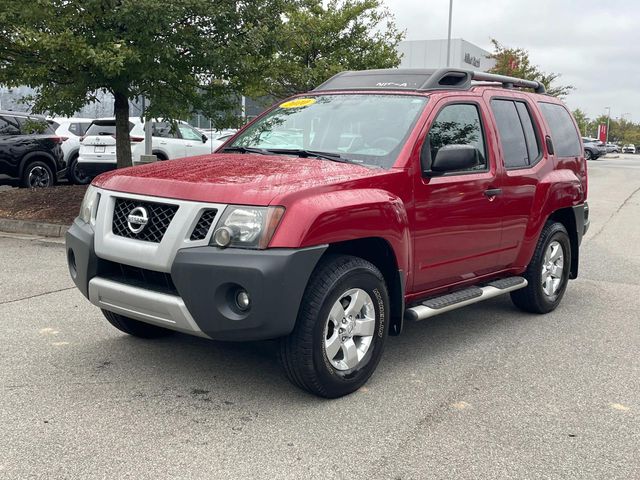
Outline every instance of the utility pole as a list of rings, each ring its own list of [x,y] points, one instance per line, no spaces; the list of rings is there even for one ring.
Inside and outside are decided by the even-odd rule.
[[[607,124],[606,139],[605,143],[608,144],[609,142],[609,133],[610,119],[611,107],[606,107],[604,108],[608,111],[607,116]]]
[[[452,16],[453,0],[450,0],[449,5],[449,15],[448,28],[447,47],[447,51],[446,66],[449,67],[450,65],[450,60],[451,42],[452,20]]]

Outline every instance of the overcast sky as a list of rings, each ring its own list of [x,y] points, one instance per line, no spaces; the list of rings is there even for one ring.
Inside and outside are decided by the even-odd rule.
[[[575,85],[576,89],[565,100],[572,109],[579,107],[592,118],[605,112],[605,107],[610,106],[613,119],[627,113],[626,118],[640,123],[640,0],[453,0],[453,18],[452,37],[464,39],[490,51],[490,38],[495,38],[507,46],[524,48],[529,51],[532,62],[540,66],[543,71],[561,73],[560,83]],[[449,0],[385,0],[386,4],[395,15],[399,28],[406,30],[406,40],[418,40],[446,38]]]

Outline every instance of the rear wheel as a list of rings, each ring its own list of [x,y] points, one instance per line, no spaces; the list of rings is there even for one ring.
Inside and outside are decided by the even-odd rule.
[[[299,387],[322,397],[334,398],[349,394],[361,387],[371,376],[380,361],[387,335],[387,317],[389,310],[389,298],[383,276],[374,265],[358,257],[341,255],[325,257],[316,269],[306,289],[294,331],[280,342],[280,357],[288,378]]]
[[[45,162],[38,160],[26,164],[21,180],[21,186],[28,188],[42,188],[54,186],[54,178],[52,169]]]
[[[588,160],[592,160],[593,156],[590,150],[585,150],[585,159]]]
[[[68,172],[67,176],[68,180],[74,184],[80,185],[84,185],[90,183],[91,179],[82,169],[78,161],[78,155],[76,154],[70,161],[68,167]]]
[[[561,223],[549,222],[544,227],[533,257],[524,275],[528,282],[527,287],[510,293],[513,303],[520,309],[534,313],[547,313],[554,310],[559,304],[566,290],[569,277],[572,255],[569,236],[566,229]]]
[[[106,310],[101,311],[109,323],[119,330],[123,332],[136,337],[149,339],[162,337],[170,335],[174,333],[173,331],[126,317]]]

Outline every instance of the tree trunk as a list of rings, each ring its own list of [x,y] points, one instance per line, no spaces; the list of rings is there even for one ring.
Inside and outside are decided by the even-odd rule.
[[[116,127],[116,146],[117,168],[132,167],[132,157],[129,127],[129,109],[128,94],[121,92],[114,92],[114,112]]]

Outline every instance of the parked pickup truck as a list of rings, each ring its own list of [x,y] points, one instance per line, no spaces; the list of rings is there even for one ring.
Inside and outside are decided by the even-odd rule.
[[[589,224],[586,163],[577,126],[565,106],[536,82],[457,69],[432,70],[380,70],[340,73],[309,93],[280,102],[232,137],[214,154],[173,162],[164,162],[105,173],[95,179],[66,238],[69,271],[78,288],[117,329],[137,337],[154,338],[176,331],[213,339],[240,341],[279,338],[279,354],[287,376],[295,385],[322,397],[338,397],[355,391],[367,381],[379,363],[387,338],[401,334],[404,322],[421,320],[509,292],[516,307],[531,313],[547,313],[558,307],[570,280],[578,276],[579,246]]]

